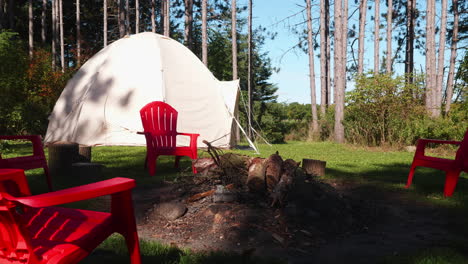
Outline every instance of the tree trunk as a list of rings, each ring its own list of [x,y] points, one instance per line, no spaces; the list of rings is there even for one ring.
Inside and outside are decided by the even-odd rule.
[[[124,37],[126,33],[125,26],[125,0],[118,0],[118,16],[119,32],[120,38],[122,38]]]
[[[386,71],[387,75],[392,73],[392,22],[393,4],[392,0],[388,0],[387,20],[387,45],[386,64]]]
[[[130,21],[129,16],[130,18],[129,0],[126,0],[125,5],[125,33],[126,35],[130,35]]]
[[[342,83],[343,87],[341,91],[340,91],[342,95],[343,99],[343,110],[344,108],[344,97],[346,89],[347,83],[346,84],[347,62],[347,55],[348,41],[347,43],[348,37],[348,9],[349,5],[348,4],[348,0],[343,0],[342,26],[343,24],[342,32],[343,36],[342,41],[343,48],[342,49],[342,59],[341,57],[342,62],[341,67],[342,67],[341,72]]]
[[[103,19],[103,44],[105,48],[107,45],[107,0],[103,0],[103,14],[104,12]]]
[[[414,47],[415,13],[415,8],[416,0],[408,0],[406,9],[407,21],[406,45],[405,60],[405,73],[407,77],[407,83],[413,83],[414,78],[413,74],[414,70]]]
[[[232,0],[231,3],[231,26],[232,48],[232,75],[233,80],[237,80],[238,78],[238,73],[237,50],[237,7],[236,0]],[[235,124],[235,142],[237,145],[240,141],[240,131],[239,127]],[[236,106],[234,114],[235,119],[239,121],[239,103],[238,101],[239,99],[237,95],[236,102]]]
[[[56,5],[58,0],[52,0],[52,39],[51,43],[52,55],[52,67],[54,71],[56,68],[56,48],[57,28],[57,10]]]
[[[165,1],[168,1],[166,0],[160,0],[160,27],[161,25],[160,32],[162,34],[164,34],[165,26],[164,27],[165,19],[165,8],[166,6]]]
[[[326,0],[320,0],[320,68],[321,98],[320,110],[321,112],[321,118],[323,119],[325,115],[326,109],[327,104],[328,106],[327,95],[328,84],[327,79],[327,64],[329,59],[327,55],[328,35],[328,29],[326,23],[327,23],[326,19],[328,10],[326,8]]]
[[[314,54],[313,49],[314,47],[312,33],[312,25],[311,4],[311,0],[306,0],[307,18],[308,38],[307,36],[308,44],[309,68],[309,79],[310,91],[311,101],[312,123],[311,130],[308,138],[315,138],[318,133],[318,122],[316,102],[315,74],[314,65]]]
[[[426,109],[431,117],[437,117],[437,110],[435,104],[435,92],[436,88],[435,86],[436,78],[435,63],[436,65],[435,50],[435,0],[427,0],[426,26],[426,90],[425,99]]]
[[[155,13],[155,0],[151,0],[151,18],[152,32],[155,33],[156,31]]]
[[[325,0],[325,26],[326,34],[325,32],[327,44],[326,47],[326,103],[325,101],[327,108],[331,103],[331,92],[332,88],[331,69],[331,46],[330,25],[330,5],[329,0]]]
[[[76,32],[77,44],[76,42],[77,48],[77,66],[81,65],[81,41],[80,18],[80,0],[76,0]]]
[[[165,5],[164,25],[164,35],[168,37],[170,36],[170,0],[165,0]]]
[[[41,23],[41,39],[43,44],[45,44],[46,40],[46,18],[47,4],[47,0],[43,0],[42,2],[42,6]],[[0,25],[2,20],[0,17]],[[0,2],[0,4],[0,9],[2,6]],[[1,0],[0,1],[1,3]]]
[[[446,100],[445,111],[447,115],[450,111],[452,98],[453,94],[454,84],[454,76],[456,55],[457,51],[458,33],[459,14],[458,7],[458,0],[453,0],[454,19],[453,28],[453,33],[451,47],[450,63],[447,82],[446,93]]]
[[[193,32],[193,0],[186,0],[184,1],[185,5],[185,22],[184,41],[185,45],[191,50],[193,50],[193,38],[192,40]]]
[[[28,2],[28,6],[29,28],[28,32],[29,38],[29,57],[32,58],[33,54],[33,49],[34,43],[33,36],[34,32],[33,21],[34,20],[33,13],[33,5],[32,0],[29,0]]]
[[[377,74],[379,73],[380,63],[380,57],[379,59],[380,50],[379,52],[380,36],[379,32],[380,30],[380,0],[375,0],[375,16],[374,20],[375,24],[374,29],[374,73]]]
[[[247,80],[248,86],[248,111],[247,115],[248,121],[248,136],[251,141],[253,137],[252,132],[252,108],[253,104],[252,91],[252,40],[252,0],[248,0],[248,13],[249,11],[248,18],[248,74],[247,78],[249,79]]]
[[[335,89],[334,93],[335,103],[335,122],[334,133],[335,141],[339,143],[344,143],[344,129],[343,125],[344,109],[344,100],[343,96],[344,92],[344,74],[342,65],[345,60],[343,60],[343,47],[344,49],[343,41],[344,21],[342,12],[343,4],[342,0],[336,0],[334,8],[335,28],[335,32],[334,69]]]
[[[4,29],[3,28],[4,11],[4,1],[2,0],[0,0],[0,30]],[[42,0],[45,1],[47,0]]]
[[[447,22],[447,0],[441,0],[441,19],[440,30],[439,37],[440,35],[439,41],[438,58],[436,74],[436,88],[435,90],[436,94],[435,99],[435,103],[439,116],[441,112],[442,100],[443,83],[444,75],[444,61],[445,49]]]
[[[15,17],[15,13],[14,4],[15,0],[9,0],[8,5],[8,14],[9,24],[9,28],[14,31],[15,29],[15,25],[14,21]]]
[[[364,57],[364,50],[365,30],[366,16],[367,4],[367,0],[361,0],[360,2],[360,6],[359,27],[359,37],[358,58],[358,75],[362,75],[364,67],[363,63]]]
[[[64,46],[64,41],[63,22],[63,8],[62,1],[64,0],[59,0],[59,18],[60,36],[60,42],[61,60],[61,68],[62,72],[64,72],[65,66]]]
[[[208,65],[207,46],[207,0],[202,0],[202,59],[203,63],[207,66]]]
[[[138,34],[139,32],[139,15],[140,17],[139,12],[139,0],[135,0],[135,34]]]

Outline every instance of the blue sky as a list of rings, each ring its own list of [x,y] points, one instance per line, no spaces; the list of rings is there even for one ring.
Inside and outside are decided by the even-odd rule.
[[[253,0],[253,23],[254,27],[261,25],[278,34],[275,40],[267,40],[263,50],[268,52],[274,66],[281,68],[280,72],[273,74],[270,81],[278,85],[279,102],[290,102],[310,103],[309,69],[308,56],[300,50],[296,50],[287,52],[291,47],[298,43],[300,37],[290,32],[289,27],[294,26],[303,28],[307,26],[302,23],[305,19],[304,14],[294,15],[301,11],[305,4],[304,0]],[[374,13],[373,6],[373,1],[368,1],[368,5],[373,8],[367,10],[366,39],[365,49],[366,49],[364,65],[365,71],[373,69],[373,38],[374,26],[371,17]],[[315,50],[315,73],[317,102],[320,102],[320,65],[317,56],[319,49]],[[315,32],[319,26],[318,22],[320,11],[319,6],[319,1],[312,1],[312,5],[313,27]],[[424,58],[419,51],[415,51],[415,69],[424,69]],[[381,60],[383,55],[383,51],[386,50],[385,27],[380,31],[381,40],[380,42]],[[404,70],[404,64],[394,64],[394,69],[397,74],[401,74]],[[358,23],[358,12],[349,20],[349,28],[354,23]],[[349,1],[349,14],[358,7],[353,1]],[[446,45],[445,61],[448,66],[449,50],[449,46]],[[425,11],[424,3],[417,2],[418,7],[421,11]],[[386,11],[385,1],[381,1],[381,13]],[[247,0],[238,0],[238,5],[247,5]],[[353,83],[348,82],[347,90],[352,89]],[[440,10],[440,2],[436,2],[436,10]],[[392,43],[393,53],[396,48],[396,43]],[[451,21],[452,17],[449,13],[447,21]],[[381,18],[381,24],[386,24],[385,20]],[[348,62],[351,60],[348,49]],[[435,23],[439,23],[439,18],[437,18]],[[357,50],[357,41],[354,47]],[[438,44],[438,36],[436,36],[436,41]]]

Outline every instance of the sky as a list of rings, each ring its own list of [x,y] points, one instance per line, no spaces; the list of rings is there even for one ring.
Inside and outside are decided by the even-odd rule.
[[[309,66],[308,55],[300,50],[291,50],[289,49],[298,43],[299,37],[291,32],[290,27],[294,26],[300,28],[305,28],[306,24],[302,23],[305,19],[305,13],[301,13],[297,15],[303,8],[305,4],[305,0],[253,0],[253,24],[254,28],[260,25],[267,28],[271,31],[277,33],[277,37],[273,40],[267,40],[262,50],[268,52],[274,67],[279,67],[280,71],[271,76],[270,81],[278,85],[278,101],[289,103],[295,102],[304,103],[310,103]],[[364,70],[373,70],[373,38],[374,26],[371,17],[374,13],[373,2],[368,1],[368,5],[372,8],[367,10],[366,39],[365,47],[366,51],[364,59]],[[320,63],[317,55],[320,50],[316,48],[314,56],[317,104],[320,102]],[[319,27],[319,13],[320,15],[319,1],[312,1],[313,28],[315,32]],[[419,51],[415,51],[415,68],[420,69],[424,67],[424,58]],[[386,29],[382,28],[380,34],[382,40],[380,41],[381,59],[386,48]],[[400,73],[404,71],[404,64],[393,64],[395,72]],[[358,24],[358,12],[349,20],[349,28],[354,23]],[[358,7],[353,1],[349,1],[349,14]],[[448,66],[449,46],[446,45],[445,61]],[[380,7],[381,13],[386,12],[387,6],[383,2]],[[419,2],[417,7],[421,10],[425,11],[425,5]],[[247,5],[247,0],[238,0],[238,5]],[[348,81],[347,90],[353,89],[354,84]],[[393,53],[396,48],[396,43],[392,43]],[[381,24],[385,24],[386,20],[381,18]],[[436,9],[440,10],[439,3],[436,3]],[[348,61],[351,60],[348,49]],[[357,41],[353,48],[357,49]],[[448,20],[450,21],[451,17],[449,13]],[[435,23],[439,23],[438,17]],[[438,42],[438,36],[436,36],[436,42]]]

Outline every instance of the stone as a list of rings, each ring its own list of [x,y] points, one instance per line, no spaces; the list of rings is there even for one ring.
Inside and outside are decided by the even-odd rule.
[[[183,203],[177,202],[165,202],[167,203],[156,204],[154,207],[154,212],[159,215],[170,221],[177,219],[181,217],[186,213],[187,209],[187,208]]]

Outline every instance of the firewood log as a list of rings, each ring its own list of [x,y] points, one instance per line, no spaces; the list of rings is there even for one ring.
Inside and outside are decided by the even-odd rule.
[[[308,174],[314,176],[325,176],[325,171],[326,163],[325,161],[310,159],[303,159],[302,163],[302,167],[305,171]]]
[[[279,181],[273,190],[270,194],[272,201],[271,206],[280,205],[280,206],[284,204],[288,193],[293,185],[296,169],[300,164],[291,159],[287,159],[281,164],[283,164],[281,172],[281,177]]]
[[[246,184],[247,184],[249,191],[254,192],[261,192],[259,193],[265,192],[265,159],[261,158],[255,158],[251,160],[250,165],[248,171],[248,175]]]
[[[281,171],[283,160],[280,155],[277,153],[276,154],[272,154],[265,162],[265,175],[267,191],[272,192],[279,181],[281,176]]]

